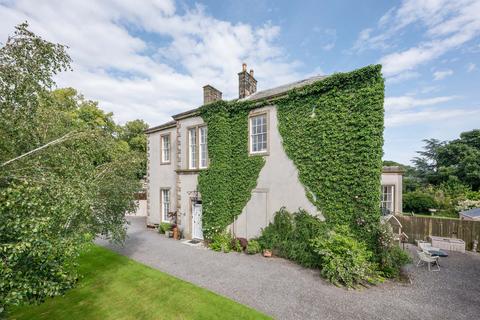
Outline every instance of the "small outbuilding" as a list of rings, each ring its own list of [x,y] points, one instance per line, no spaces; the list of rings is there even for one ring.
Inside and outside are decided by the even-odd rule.
[[[460,219],[463,220],[467,220],[480,221],[480,208],[476,208],[468,210],[467,210],[460,212]]]

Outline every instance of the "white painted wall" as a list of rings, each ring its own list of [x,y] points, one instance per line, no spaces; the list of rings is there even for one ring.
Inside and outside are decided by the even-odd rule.
[[[148,152],[147,197],[147,224],[158,224],[161,222],[160,193],[160,188],[170,188],[170,192],[171,202],[170,206],[172,211],[176,211],[176,174],[175,170],[176,162],[176,128],[165,129],[165,130],[152,133],[148,135]],[[171,160],[170,164],[160,164],[160,154],[161,150],[160,145],[160,136],[167,133],[171,133]]]
[[[402,199],[403,177],[401,173],[387,173],[383,172],[381,176],[381,184],[384,185],[393,185],[394,187],[394,212],[397,213],[401,213],[403,210],[402,203]]]
[[[275,213],[282,207],[292,212],[297,211],[301,208],[314,215],[316,215],[323,219],[323,217],[314,205],[307,199],[305,189],[298,179],[298,171],[293,162],[287,156],[283,148],[282,141],[278,128],[277,111],[275,106],[270,106],[258,109],[255,109],[255,113],[263,111],[268,111],[269,138],[269,153],[265,158],[266,162],[259,175],[256,188],[252,192],[252,196],[240,215],[232,225],[230,225],[230,230],[238,237],[252,238],[258,236],[263,228],[269,224],[273,219]]]

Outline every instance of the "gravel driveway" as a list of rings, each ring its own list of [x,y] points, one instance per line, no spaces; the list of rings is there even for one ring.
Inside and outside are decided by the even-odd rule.
[[[278,258],[267,259],[259,255],[252,256],[236,253],[222,254],[203,248],[189,246],[171,239],[166,239],[155,231],[145,229],[145,218],[133,217],[128,230],[128,238],[123,247],[113,245],[100,240],[100,244],[140,262],[259,310],[278,319],[436,319],[480,319],[480,255],[469,253],[464,254],[451,252],[449,257],[441,260],[442,271],[438,272],[427,272],[426,267],[418,268],[411,266],[412,284],[388,282],[368,289],[358,290],[348,290],[330,285],[319,277],[318,271],[306,269],[286,260]]]

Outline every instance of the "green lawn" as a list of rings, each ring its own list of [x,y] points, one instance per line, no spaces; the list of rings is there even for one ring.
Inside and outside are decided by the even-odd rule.
[[[82,277],[76,288],[72,289],[63,296],[50,299],[38,306],[23,307],[12,310],[10,319],[67,319],[71,320],[80,319],[215,319],[268,319],[268,317],[250,308],[184,281],[178,279],[100,247],[94,246],[80,258],[80,272]]]

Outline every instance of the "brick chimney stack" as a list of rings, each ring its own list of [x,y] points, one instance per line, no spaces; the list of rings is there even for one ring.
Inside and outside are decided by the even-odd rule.
[[[257,81],[254,77],[254,72],[252,68],[248,74],[247,70],[247,66],[245,62],[242,65],[242,70],[239,74],[238,72],[239,80],[239,98],[241,99],[247,97],[252,94],[256,92],[257,88]]]
[[[207,104],[215,101],[222,100],[222,92],[210,85],[206,85],[203,87],[204,97],[204,104]]]

